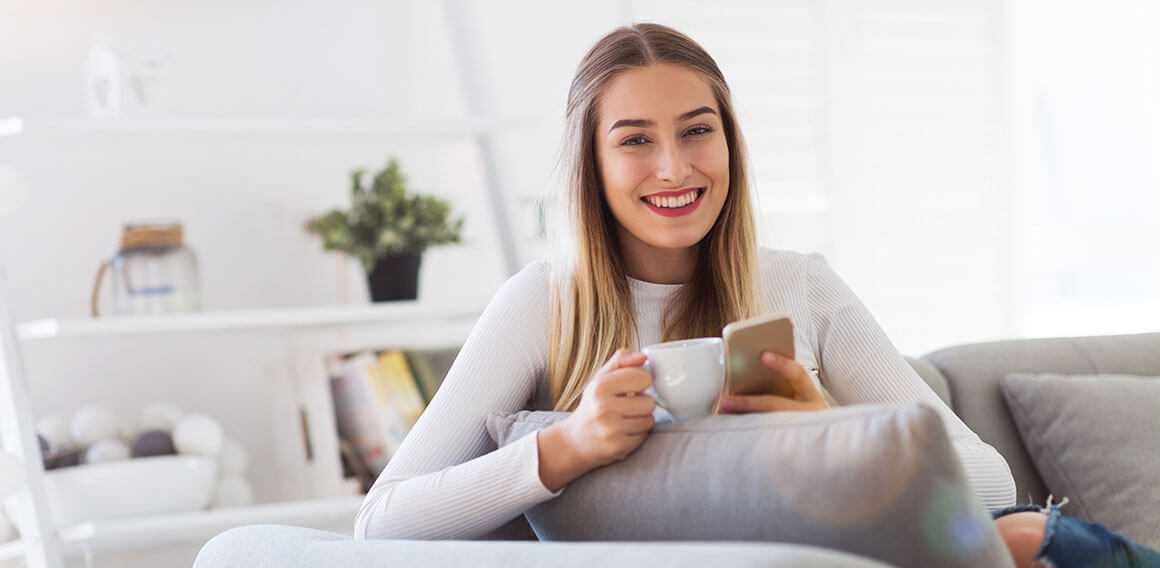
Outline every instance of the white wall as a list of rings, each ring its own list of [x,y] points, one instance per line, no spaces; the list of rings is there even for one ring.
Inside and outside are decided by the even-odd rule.
[[[1145,0],[1115,0],[1096,10],[1067,3],[1029,0],[1013,4],[1012,92],[1019,219],[1015,241],[1020,260],[1015,292],[1020,311],[1019,332],[1031,335],[1069,335],[1155,331],[1160,320],[1160,258],[1156,245],[1160,240],[1160,121],[1160,43],[1154,29],[1160,17],[1160,6]]]

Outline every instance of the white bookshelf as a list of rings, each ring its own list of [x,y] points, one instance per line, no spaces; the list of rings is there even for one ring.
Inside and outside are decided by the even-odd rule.
[[[60,530],[49,528],[52,551],[64,558],[107,551],[118,551],[200,543],[229,528],[258,523],[285,524],[331,530],[351,527],[362,498],[343,475],[326,359],[329,355],[369,349],[395,349],[412,350],[458,348],[464,344],[483,307],[461,302],[401,301],[360,306],[329,306],[204,312],[147,316],[33,320],[13,326],[12,342],[20,344],[68,339],[99,341],[125,335],[210,334],[258,334],[283,338],[291,395],[304,418],[302,429],[275,433],[275,441],[285,455],[294,455],[291,478],[301,474],[300,499],[237,508],[87,522]],[[31,552],[22,540],[0,545],[0,565]],[[42,468],[32,475],[44,476]]]
[[[27,540],[0,546],[0,558],[22,557],[27,567],[59,568],[63,558],[79,551],[116,550],[161,544],[171,538],[193,543],[234,526],[264,522],[309,525],[334,518],[352,519],[362,497],[351,497],[343,478],[325,356],[339,350],[358,350],[370,347],[414,349],[462,346],[483,307],[415,302],[378,306],[249,310],[149,317],[86,319],[44,319],[16,325],[8,317],[6,283],[0,269],[0,426],[5,426],[5,447],[14,448],[31,476],[26,485],[31,498],[32,518],[21,526]],[[307,450],[302,450],[302,431],[288,432],[274,443],[301,451],[306,471],[302,493],[309,498],[237,509],[89,523],[58,532],[50,524],[38,444],[35,435],[23,364],[22,343],[67,338],[87,338],[94,341],[132,334],[172,334],[177,333],[271,333],[284,339],[295,401],[308,420],[306,427]],[[480,56],[479,43],[469,4],[447,0],[443,9],[455,58],[454,71],[462,79],[469,117],[450,119],[415,117],[360,119],[249,117],[146,117],[109,120],[75,119],[0,118],[0,136],[6,144],[37,140],[51,144],[68,139],[103,142],[108,136],[139,136],[162,140],[194,136],[364,136],[403,141],[460,140],[477,145],[484,167],[482,188],[489,201],[506,274],[516,274],[522,265],[503,187],[511,186],[497,165],[496,136],[513,130],[551,126],[556,119],[497,116]]]

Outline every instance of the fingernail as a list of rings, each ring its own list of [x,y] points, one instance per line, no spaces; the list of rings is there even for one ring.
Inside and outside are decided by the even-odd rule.
[[[764,352],[763,355],[764,359],[769,362],[776,362],[780,359],[777,355],[771,352]]]

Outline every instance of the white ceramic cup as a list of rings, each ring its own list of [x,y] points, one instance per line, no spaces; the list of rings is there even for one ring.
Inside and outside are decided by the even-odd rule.
[[[648,359],[642,367],[652,375],[654,385],[648,390],[656,397],[658,404],[671,414],[675,420],[680,421],[711,415],[725,380],[725,368],[722,338],[707,337],[673,341],[649,345],[640,350]]]

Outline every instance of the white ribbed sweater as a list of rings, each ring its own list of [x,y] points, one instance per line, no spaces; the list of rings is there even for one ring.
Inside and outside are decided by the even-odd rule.
[[[539,476],[537,436],[528,436],[497,450],[484,425],[488,413],[551,409],[545,381],[548,347],[549,263],[536,260],[506,281],[480,316],[433,400],[369,491],[355,520],[355,538],[467,539],[487,534],[521,515],[527,509],[560,494],[546,489]],[[807,368],[816,367],[826,398],[841,404],[925,401],[940,411],[973,489],[990,510],[1015,504],[1015,485],[1009,469],[1001,455],[969,429],[905,361],[859,299],[821,256],[762,248],[758,257],[769,309],[788,313],[794,321],[796,360]],[[657,284],[629,278],[638,322],[639,346],[659,342],[661,316],[666,299],[682,284]]]

